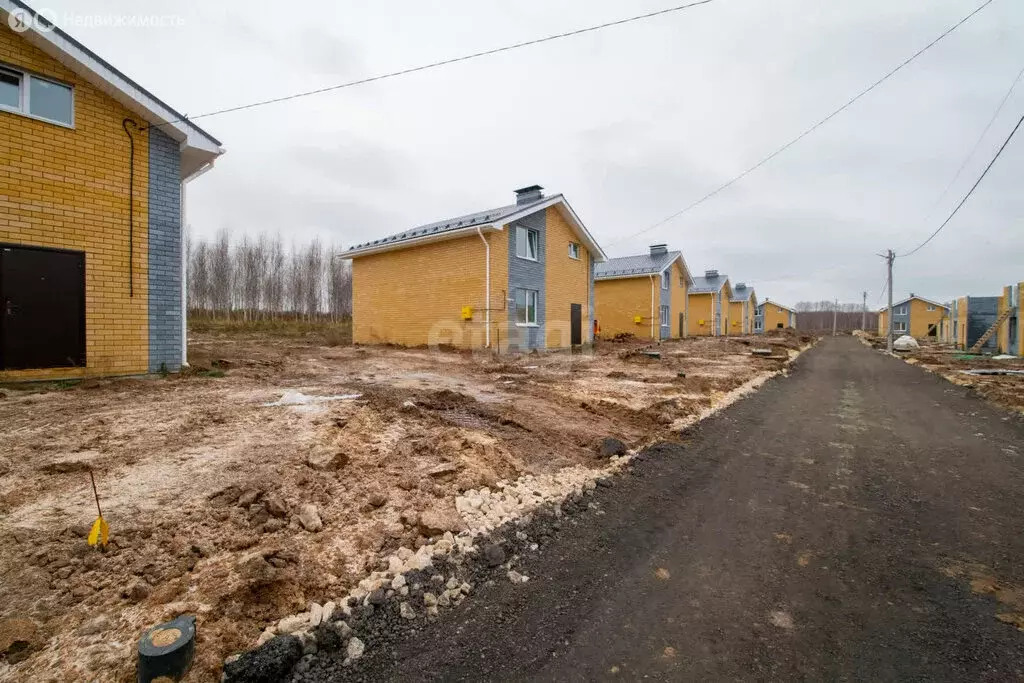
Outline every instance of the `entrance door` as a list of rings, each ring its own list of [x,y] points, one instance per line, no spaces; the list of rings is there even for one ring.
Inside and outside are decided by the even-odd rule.
[[[570,310],[571,340],[571,345],[578,346],[582,344],[582,308],[581,304],[570,304]]]
[[[81,366],[86,362],[85,339],[85,253],[0,245],[0,369],[34,369]]]
[[[678,335],[681,339],[686,336],[685,323],[685,313],[679,313],[678,323],[678,327],[679,331]]]

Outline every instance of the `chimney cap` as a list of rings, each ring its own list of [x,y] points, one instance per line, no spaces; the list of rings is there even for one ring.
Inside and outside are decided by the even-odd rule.
[[[539,185],[531,185],[521,188],[517,189],[514,191],[516,195],[523,194],[532,193],[541,191],[545,188]]]
[[[667,244],[655,244],[650,246],[650,255],[654,256],[667,254],[668,251]]]
[[[719,273],[717,269],[709,269],[705,271],[705,278],[711,279],[719,277]]]
[[[739,290],[743,290],[747,287],[746,283],[742,282],[735,284],[735,289]]]

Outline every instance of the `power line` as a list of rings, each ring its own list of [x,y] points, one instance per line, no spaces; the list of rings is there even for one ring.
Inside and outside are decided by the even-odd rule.
[[[1024,74],[1023,66],[1008,90],[1000,102],[970,151],[952,178],[928,212],[922,222],[922,227],[929,222],[935,211],[945,198],[975,155],[985,137],[999,116]]]
[[[153,124],[150,128],[219,115],[268,105],[384,80],[479,58],[600,30],[653,18],[708,4],[716,0],[698,0],[689,3],[591,26],[486,50],[458,57],[452,58],[339,84],[213,111],[193,116],[188,116],[161,124]]]
[[[841,106],[785,144],[744,171],[689,205],[650,226],[611,243],[616,244],[653,230],[692,210],[736,183],[784,152],[847,109],[860,99],[882,84],[972,18],[994,0],[986,0],[985,2],[913,55],[907,59]]]
[[[911,256],[926,245],[941,232],[965,204],[988,173],[1016,133],[1024,122],[1024,115],[1022,115],[1016,125],[972,187],[944,221],[926,240],[908,253],[897,255],[901,258]]]

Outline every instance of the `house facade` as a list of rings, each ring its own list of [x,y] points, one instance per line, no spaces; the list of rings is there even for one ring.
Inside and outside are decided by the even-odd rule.
[[[793,309],[768,299],[758,305],[755,321],[755,333],[762,333],[767,330],[780,329],[793,329],[797,328],[796,313]]]
[[[755,330],[755,322],[758,307],[755,289],[745,283],[737,283],[733,289],[729,302],[729,311],[728,316],[730,329],[729,334],[753,334]]]
[[[668,250],[667,245],[652,245],[648,254],[614,258],[598,264],[595,269],[595,319],[602,338],[610,338],[620,334],[632,334],[638,337],[659,340],[687,336],[687,308],[688,290],[692,279],[681,252]]]
[[[728,276],[719,274],[718,270],[707,270],[703,277],[694,277],[688,296],[688,333],[692,336],[724,336],[729,334],[729,303],[732,297],[732,289]]]
[[[1024,318],[1024,304],[1021,300],[1021,293],[1024,289],[1024,282],[1004,287],[1000,296],[990,297],[961,297],[953,301],[940,324],[940,340],[963,350],[971,349],[994,325],[995,329],[979,350],[984,352],[1024,356],[1024,336],[1021,329]]]
[[[352,247],[344,255],[352,261],[353,310],[353,342],[358,344],[443,345],[469,349],[486,348],[498,351],[566,348],[593,342],[594,266],[607,258],[562,194],[546,197],[539,185],[516,190],[517,203],[433,223]]]
[[[909,335],[921,339],[929,337],[938,339],[940,328],[940,323],[944,316],[948,314],[948,308],[943,304],[913,294],[908,298],[893,304],[893,323],[895,336]],[[888,329],[888,306],[879,311],[878,333],[882,336],[886,336]]]
[[[184,244],[183,217],[186,183],[210,168],[223,151],[219,142],[54,25],[42,31],[10,21],[12,15],[31,10],[17,0],[0,0],[0,301],[0,380],[11,381],[140,374],[180,368],[185,358]]]

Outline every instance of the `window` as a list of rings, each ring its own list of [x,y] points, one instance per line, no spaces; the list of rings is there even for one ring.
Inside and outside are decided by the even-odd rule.
[[[907,323],[903,321],[894,321],[894,328],[895,332],[900,332],[905,333],[907,330]]]
[[[580,245],[574,242],[570,242],[568,246],[568,254],[570,258],[575,259],[580,259]]]
[[[539,258],[539,233],[537,230],[521,227],[516,227],[516,255],[521,258],[537,261]]]
[[[73,125],[73,91],[71,87],[54,81],[5,67],[0,67],[0,109],[16,112],[69,127]]]
[[[754,323],[754,327],[755,331],[762,330],[763,328],[763,319],[759,317],[756,317]]]
[[[928,304],[926,310],[930,312],[931,312],[936,310],[936,306],[934,305]]]
[[[670,276],[668,270],[661,272],[661,289],[665,290],[669,289],[670,283]]]
[[[670,322],[670,306],[660,306],[660,326],[669,326]]]
[[[516,316],[516,325],[537,325],[537,308],[538,292],[534,290],[518,289],[515,294]]]
[[[895,313],[895,315],[903,315],[903,316],[907,315],[907,308],[904,304],[904,306],[900,306],[896,308]]]

